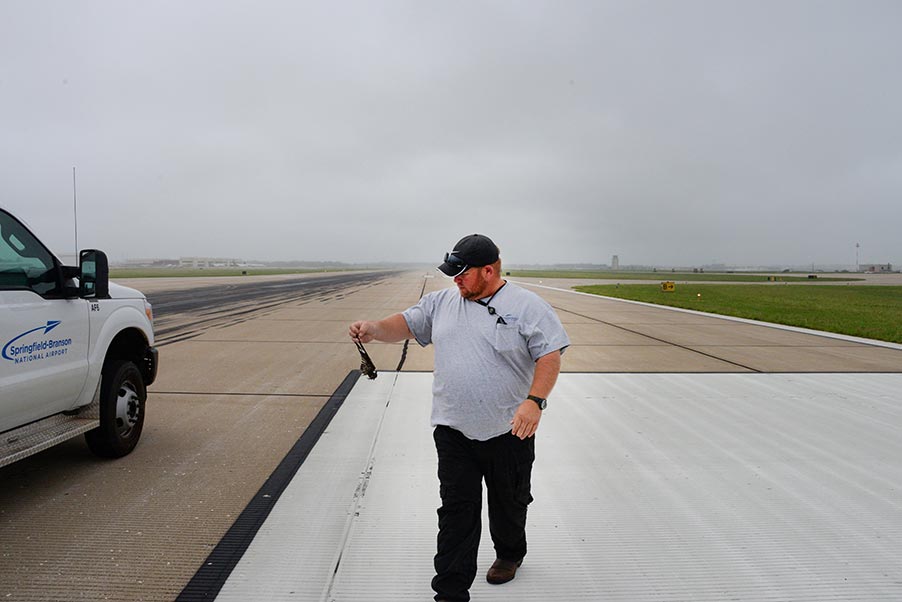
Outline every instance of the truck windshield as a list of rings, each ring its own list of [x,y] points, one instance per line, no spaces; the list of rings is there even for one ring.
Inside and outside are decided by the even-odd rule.
[[[29,289],[40,295],[52,294],[57,287],[55,264],[52,256],[24,226],[4,211],[0,211],[0,289]]]

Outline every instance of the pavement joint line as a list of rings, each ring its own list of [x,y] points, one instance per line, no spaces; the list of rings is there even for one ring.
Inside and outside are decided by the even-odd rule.
[[[656,341],[692,352],[754,372],[761,373],[764,371],[758,369],[705,352],[694,348],[640,332],[617,324],[568,310],[554,306],[556,310],[589,319],[599,323],[607,325]]]
[[[329,398],[331,394],[314,394],[292,393],[276,393],[232,392],[215,392],[169,391],[162,391],[154,390],[151,395],[192,395],[215,396],[239,396],[262,397],[286,397],[309,398]]]
[[[203,343],[240,343],[244,344],[249,343],[261,343],[284,344],[336,344],[345,345],[348,343],[344,340],[338,341],[315,341],[293,340],[259,340],[237,339],[200,339],[194,342]],[[388,345],[400,345],[400,343],[388,343]]]
[[[347,518],[338,551],[334,569],[325,588],[326,599],[334,600],[333,593],[342,559],[352,543],[352,530],[360,514],[360,508],[363,503],[366,490],[370,482],[376,458],[375,454],[382,434],[383,426],[391,404],[393,394],[400,374],[396,371],[393,376],[391,388],[389,392],[373,437],[366,460],[366,469],[360,476],[351,508],[347,511]]]

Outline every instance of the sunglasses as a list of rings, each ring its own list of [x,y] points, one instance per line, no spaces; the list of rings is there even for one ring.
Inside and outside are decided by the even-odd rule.
[[[459,270],[454,274],[449,277],[456,277],[462,274],[470,267],[467,262],[456,255],[454,251],[452,251],[445,254],[444,258],[444,262],[453,268]]]

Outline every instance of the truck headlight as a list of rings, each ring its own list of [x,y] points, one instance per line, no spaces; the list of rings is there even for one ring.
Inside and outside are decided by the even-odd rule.
[[[152,326],[153,326],[153,313],[152,304],[145,299],[144,301],[145,313]]]

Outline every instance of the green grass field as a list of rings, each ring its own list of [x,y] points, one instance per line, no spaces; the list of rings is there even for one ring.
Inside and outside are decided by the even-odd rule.
[[[576,290],[589,293],[788,325],[898,343],[902,343],[902,286],[850,286],[756,285],[678,284],[673,292],[662,292],[660,284],[652,285],[640,284],[577,286]]]
[[[713,282],[767,282],[770,276],[766,274],[744,273],[708,273],[674,272],[661,271],[657,272],[641,272],[619,271],[614,272],[567,270],[554,271],[544,270],[510,270],[511,277],[601,279],[625,281],[632,280],[657,280]],[[780,274],[774,277],[783,282],[811,282],[807,275]],[[817,282],[849,282],[863,279],[852,277],[826,277],[818,276]]]

